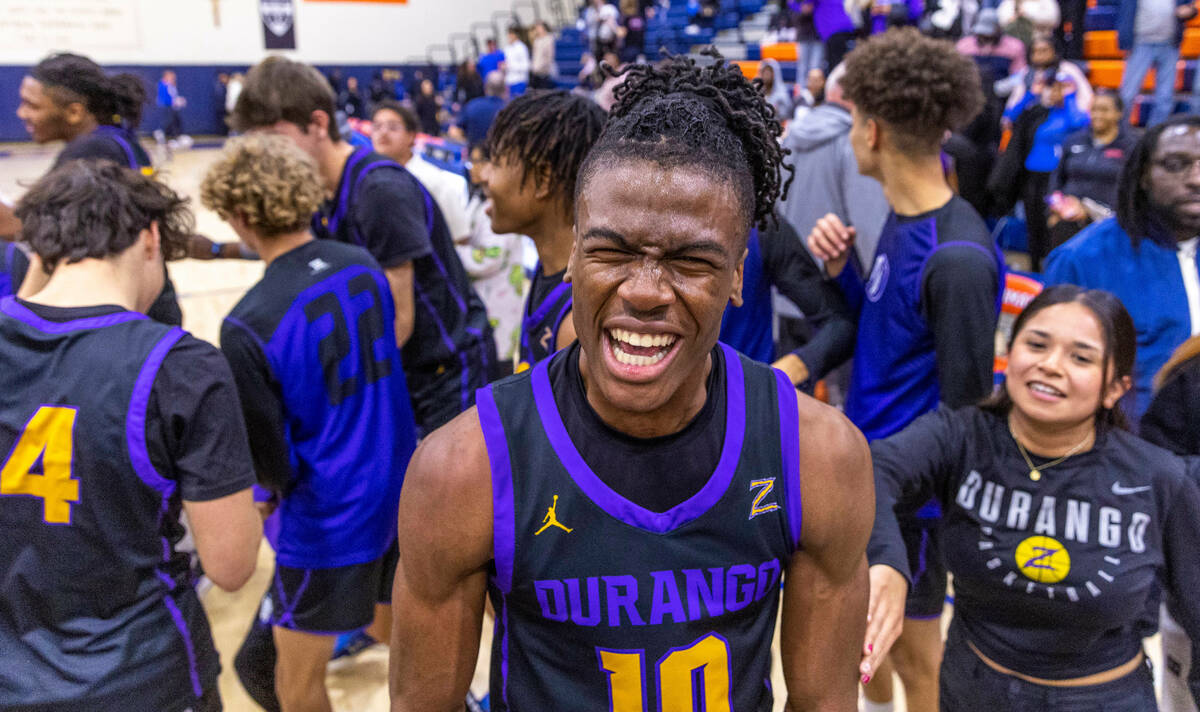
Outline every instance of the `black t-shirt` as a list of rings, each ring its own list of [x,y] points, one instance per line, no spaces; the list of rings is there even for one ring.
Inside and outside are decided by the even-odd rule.
[[[1200,455],[1200,399],[1200,358],[1193,358],[1178,368],[1162,386],[1139,422],[1139,434],[1148,441],[1182,455]]]
[[[571,287],[563,282],[566,268],[552,275],[545,275],[539,265],[534,274],[524,306],[521,331],[521,358],[525,363],[533,364],[557,352],[558,333],[562,323],[573,307],[573,297]]]
[[[0,297],[12,295],[18,291],[27,273],[29,265],[29,259],[19,246],[11,242],[2,242],[0,246]]]
[[[972,406],[956,410],[944,408],[925,415],[898,434],[872,443],[877,509],[868,555],[872,564],[885,564],[908,574],[907,556],[895,515],[916,510],[933,495],[944,509],[940,530],[945,565],[955,578],[957,624],[984,655],[1018,672],[1048,679],[1069,679],[1108,670],[1129,660],[1142,649],[1142,639],[1157,629],[1158,594],[1162,588],[1180,603],[1180,622],[1194,639],[1200,634],[1200,557],[1195,556],[1200,547],[1200,486],[1187,475],[1183,460],[1122,430],[1101,430],[1093,448],[1048,467],[1049,459],[1030,454],[1034,464],[1045,468],[1040,480],[1034,482],[1004,418]]]
[[[126,129],[110,126],[100,126],[94,131],[79,137],[68,143],[55,159],[53,168],[57,168],[69,161],[80,159],[99,159],[108,160],[123,166],[133,168],[148,168],[152,165],[149,157],[134,134]]]
[[[1080,198],[1087,197],[1115,210],[1117,204],[1119,178],[1129,154],[1138,138],[1130,132],[1122,130],[1111,143],[1097,145],[1089,129],[1085,129],[1068,136],[1063,143],[1058,168],[1052,175],[1050,190],[1060,190],[1066,194]]]
[[[549,364],[549,374],[557,404],[565,426],[583,459],[602,481],[621,496],[652,512],[665,512],[698,493],[710,479],[717,466],[725,438],[726,391],[724,357],[720,348],[713,348],[711,359],[712,366],[706,384],[708,396],[703,407],[683,429],[673,434],[652,438],[636,438],[612,428],[598,416],[588,402],[579,366],[580,347],[576,341],[567,352]]]

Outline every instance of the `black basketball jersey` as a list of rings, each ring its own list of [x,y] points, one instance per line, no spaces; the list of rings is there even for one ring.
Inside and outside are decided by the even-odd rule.
[[[147,441],[147,410],[160,365],[186,333],[127,310],[64,322],[45,320],[10,296],[0,302],[0,539],[0,709],[41,710],[183,710],[215,683],[219,665],[203,609],[190,583],[188,555],[175,553],[180,503],[176,481],[156,468]]]
[[[10,296],[18,291],[28,270],[29,264],[29,259],[15,243],[5,242],[0,245],[0,297]]]
[[[488,589],[497,614],[492,656],[491,697],[494,711],[577,709],[641,712],[645,710],[771,711],[770,652],[780,594],[780,578],[798,544],[801,519],[798,419],[795,391],[787,378],[722,346],[726,371],[725,437],[720,460],[708,483],[695,495],[668,511],[654,514],[613,492],[583,461],[557,410],[546,359],[530,370],[480,390],[476,402],[492,471],[494,519],[494,566]]]
[[[556,353],[559,330],[568,313],[573,309],[573,298],[571,285],[563,281],[565,270],[554,275],[543,275],[540,263],[535,269],[533,280],[524,307],[521,336],[521,358],[524,365],[532,365]]]

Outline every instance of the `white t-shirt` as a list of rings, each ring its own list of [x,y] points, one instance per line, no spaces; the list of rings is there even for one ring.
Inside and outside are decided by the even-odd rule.
[[[1177,257],[1179,261],[1189,308],[1192,335],[1200,334],[1200,274],[1197,267],[1197,246],[1200,238],[1193,238],[1177,243]]]
[[[510,86],[529,82],[531,60],[528,49],[524,43],[518,40],[504,47],[505,65],[505,83]]]
[[[466,213],[467,187],[465,178],[435,166],[414,153],[412,158],[405,164],[405,168],[426,188],[434,199],[442,213],[452,238],[457,241],[469,237],[470,229]]]

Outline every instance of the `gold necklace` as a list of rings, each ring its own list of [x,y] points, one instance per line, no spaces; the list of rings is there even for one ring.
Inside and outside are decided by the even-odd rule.
[[[1010,427],[1010,434],[1013,438],[1021,454],[1029,468],[1028,476],[1033,481],[1039,481],[1042,477],[1042,470],[1055,466],[1061,463],[1078,452],[1086,443],[1091,434],[1087,436],[1075,446],[1070,449],[1066,454],[1050,462],[1043,464],[1040,468],[1035,466],[1026,450]]]

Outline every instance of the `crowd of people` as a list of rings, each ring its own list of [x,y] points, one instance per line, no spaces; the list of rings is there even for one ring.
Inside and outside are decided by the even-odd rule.
[[[393,711],[460,710],[469,693],[485,618],[494,624],[489,709],[768,710],[780,693],[792,709],[855,710],[893,710],[893,671],[910,710],[1196,710],[1200,679],[1200,423],[1194,403],[1200,371],[1200,116],[1149,111],[1142,131],[1129,124],[1135,95],[1093,89],[1068,48],[1079,33],[1070,3],[780,2],[772,32],[806,44],[803,82],[789,89],[780,63],[763,62],[754,80],[714,51],[650,61],[623,53],[631,24],[661,4],[592,0],[581,16],[601,63],[593,88],[546,89],[549,26],[538,27],[531,52],[516,26],[443,92],[435,77],[378,75],[364,98],[355,80],[275,55],[223,83],[234,133],[201,180],[200,199],[239,239],[227,244],[196,234],[187,202],[159,178],[136,134],[146,94],[139,80],[70,53],[46,57],[23,79],[18,112],[36,143],[67,142],[51,169],[0,220],[0,451],[0,651],[0,707],[219,711],[218,657],[196,586],[203,579],[230,591],[246,584],[265,536],[276,568],[233,663],[244,689],[266,710],[330,710],[324,676],[331,658],[370,642],[388,643]],[[166,259],[261,259],[266,271],[224,319],[218,349],[185,333]],[[1189,2],[1121,3],[1133,77],[1139,53],[1166,54],[1195,10]],[[1029,293],[1013,291],[1014,265],[995,237],[1011,219],[1027,223]],[[421,155],[420,134],[464,140],[465,175]],[[1143,641],[1161,629],[1163,670],[1157,691]],[[772,637],[778,623],[785,691],[771,686]],[[169,87],[159,90],[162,109],[181,108]],[[697,23],[720,4],[696,2]]]

